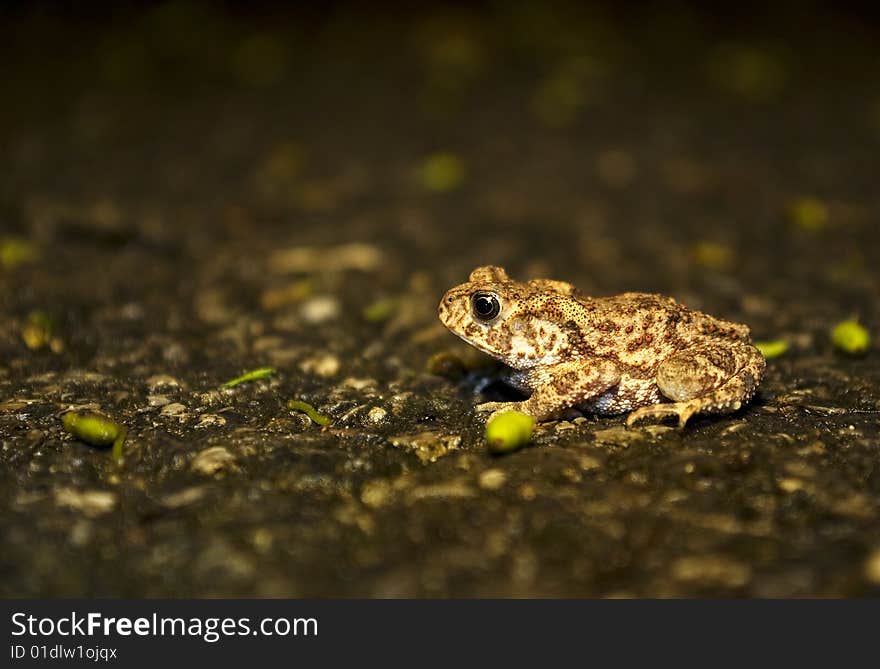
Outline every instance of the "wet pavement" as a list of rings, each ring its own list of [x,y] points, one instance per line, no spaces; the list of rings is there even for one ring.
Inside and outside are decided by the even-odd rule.
[[[369,11],[345,4],[320,12],[249,12],[185,3],[130,9],[112,19],[12,8],[3,23],[0,202],[0,595],[9,596],[503,597],[880,596],[880,205],[877,194],[880,106],[877,24],[832,10],[706,16],[678,6],[638,11],[534,2]],[[436,305],[443,292],[483,264],[503,264],[513,276],[565,279],[592,296],[639,290],[671,294],[692,307],[751,326],[754,339],[778,346],[756,400],[732,416],[694,419],[683,432],[665,425],[625,429],[622,418],[581,417],[540,425],[532,445],[504,457],[488,454],[475,402],[508,396],[493,362],[474,355],[437,321]],[[99,411],[128,428],[121,461],[66,434],[60,416],[71,409]],[[874,339],[866,354],[849,355],[831,342],[834,325],[857,318]],[[332,420],[323,427],[287,405],[302,400]],[[275,373],[225,389],[222,383],[264,366]]]

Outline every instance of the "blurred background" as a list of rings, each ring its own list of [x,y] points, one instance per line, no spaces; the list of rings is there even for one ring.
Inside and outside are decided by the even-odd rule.
[[[4,177],[0,186],[4,229],[55,242],[71,218],[111,235],[182,248],[234,240],[257,257],[275,246],[349,240],[383,243],[399,262],[430,263],[448,280],[487,260],[511,265],[519,271],[563,274],[598,290],[691,288],[710,272],[730,272],[764,291],[779,278],[787,291],[864,272],[866,246],[880,119],[876,22],[852,6],[829,3],[747,3],[712,11],[702,3],[406,3],[240,6],[236,3],[98,3],[88,10],[65,3],[6,3],[2,39]],[[818,246],[823,266],[804,260]],[[736,296],[743,286],[715,286]]]
[[[414,3],[72,3],[6,2],[0,10],[0,388],[5,494],[4,594],[253,595],[780,595],[877,593],[880,558],[868,528],[877,529],[876,425],[870,417],[880,406],[877,355],[851,359],[832,352],[832,325],[853,317],[875,334],[880,324],[878,153],[880,146],[880,26],[876,10],[849,3],[590,3],[525,1]],[[729,444],[712,424],[692,438],[669,434],[641,450],[619,435],[586,466],[573,449],[530,449],[501,464],[477,455],[415,459],[412,453],[448,454],[452,431],[459,451],[480,453],[480,432],[467,417],[476,384],[462,375],[455,339],[436,322],[436,302],[476,265],[501,264],[516,278],[546,277],[570,281],[589,294],[658,291],[751,327],[755,336],[789,352],[770,368],[761,401],[771,407]],[[116,470],[104,452],[73,443],[60,429],[58,412],[73,405],[101,409],[126,423],[132,435],[124,469]],[[756,444],[790,443],[782,434],[805,448],[821,439],[845,439],[848,459],[783,452],[757,457]],[[337,431],[319,433],[282,409],[281,397],[302,397],[333,417]],[[681,492],[680,453],[702,453],[703,502]],[[217,384],[263,364],[278,370],[272,380],[218,396]],[[567,507],[558,497],[618,501],[602,522]],[[501,467],[511,496],[501,504],[477,473]],[[206,446],[227,448],[226,464],[193,465]],[[766,524],[710,534],[719,517]],[[676,520],[677,503],[706,511],[701,522]],[[809,481],[774,494],[764,489],[775,478]],[[826,411],[793,417],[779,408],[806,403]],[[510,529],[487,548],[482,544],[489,526]],[[582,478],[596,469],[611,472],[587,491]],[[434,433],[427,446],[397,436]],[[650,470],[643,482],[627,477],[641,466]],[[646,484],[653,503],[635,503]],[[594,442],[592,432],[562,443]]]

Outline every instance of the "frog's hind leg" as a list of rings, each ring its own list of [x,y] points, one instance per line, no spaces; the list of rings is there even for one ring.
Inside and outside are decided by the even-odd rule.
[[[677,417],[679,427],[684,427],[691,416],[698,413],[711,413],[722,414],[736,411],[753,396],[762,377],[766,364],[763,355],[754,347],[744,343],[732,345],[728,342],[714,342],[681,352],[666,360],[657,368],[657,384],[662,394],[673,402],[643,407],[631,413],[626,422],[628,426],[645,419],[661,420],[671,416]]]

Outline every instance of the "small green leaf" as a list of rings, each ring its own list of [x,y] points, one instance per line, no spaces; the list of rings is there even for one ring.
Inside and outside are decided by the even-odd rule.
[[[783,339],[776,339],[778,340],[755,342],[754,345],[767,360],[781,356],[787,352],[789,348],[789,342]]]
[[[123,426],[119,434],[112,444],[111,454],[114,459],[119,460],[122,458],[123,452],[123,446],[127,433],[127,429]]]
[[[242,375],[222,384],[222,388],[232,388],[243,383],[267,378],[275,374],[276,370],[270,367],[263,368],[260,368],[247,372]]]

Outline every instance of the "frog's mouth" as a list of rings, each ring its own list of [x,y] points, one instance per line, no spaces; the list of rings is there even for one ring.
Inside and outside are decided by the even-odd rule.
[[[438,315],[442,323],[449,329],[457,334],[462,331],[466,327],[469,316],[468,311],[466,290],[464,286],[458,286],[446,292],[440,302],[438,308]]]

